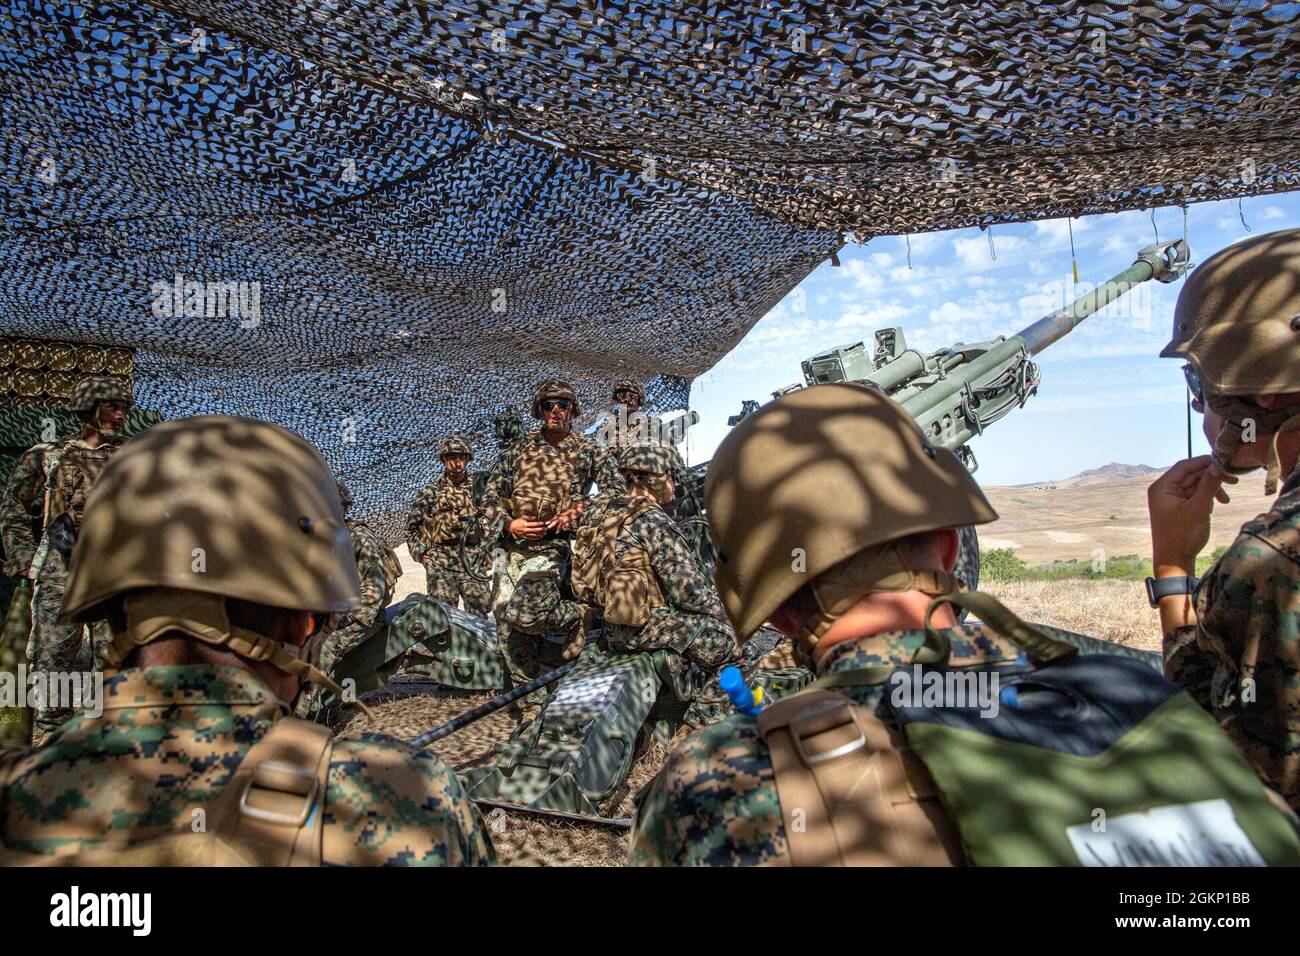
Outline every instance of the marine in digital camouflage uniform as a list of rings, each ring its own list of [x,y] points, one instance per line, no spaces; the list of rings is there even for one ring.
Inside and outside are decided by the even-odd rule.
[[[428,596],[456,607],[460,598],[464,599],[465,609],[475,614],[486,616],[491,602],[491,582],[477,579],[466,571],[460,555],[460,542],[465,519],[479,512],[467,470],[473,455],[469,442],[460,435],[443,441],[439,455],[444,467],[444,474],[421,490],[411,506],[406,523],[406,539],[410,554],[425,567]]]
[[[634,553],[645,556],[665,602],[650,610],[648,622],[641,627],[605,622],[604,632],[610,650],[634,652],[667,649],[677,652],[670,658],[668,682],[680,700],[691,701],[685,716],[687,726],[697,728],[724,716],[731,708],[715,679],[723,666],[740,663],[738,643],[712,582],[702,569],[686,537],[663,508],[674,500],[669,449],[649,445],[626,449],[619,467],[630,488],[629,493],[601,493],[583,513],[579,524],[594,529],[620,514],[624,516],[610,556],[593,555],[593,559],[615,565]]]
[[[694,733],[675,747],[655,779],[638,795],[629,864],[639,866],[751,866],[788,864],[788,849],[785,820],[778,794],[769,750],[760,735],[755,717],[733,714]],[[888,632],[833,647],[815,669],[818,676],[879,666],[906,667],[926,640],[924,629]],[[952,641],[951,664],[959,665],[1016,660],[1020,648],[980,624],[970,622],[942,630]],[[876,712],[889,687],[885,682],[873,686],[836,688],[857,703]],[[1037,625],[1049,634],[1087,650],[1109,649],[1100,641]]]
[[[706,486],[706,504],[718,555],[714,573],[721,599],[740,639],[747,640],[767,621],[788,637],[821,677],[881,667],[874,676],[855,674],[865,686],[836,686],[836,690],[888,723],[892,714],[880,708],[893,668],[911,664],[927,641],[926,614],[932,600],[963,589],[953,572],[960,546],[956,528],[994,521],[997,516],[970,475],[951,452],[931,446],[903,409],[874,388],[841,382],[791,392],[750,415],[726,436],[712,462]],[[794,858],[788,823],[799,808],[782,805],[770,747],[753,715],[734,714],[688,736],[670,754],[659,774],[638,796],[629,861],[635,865],[790,865]],[[952,644],[947,660],[957,666],[1018,659],[1021,648],[986,624],[959,625],[948,605],[939,605],[931,622]],[[1109,650],[1107,643],[1044,627],[1046,633],[1087,651]],[[811,689],[783,700],[778,708],[809,699]],[[946,838],[942,845],[950,861],[956,850]],[[827,832],[820,828],[816,846],[824,849]]]
[[[251,773],[239,763],[277,739],[327,740],[326,729],[285,716],[307,682],[338,688],[313,664],[332,616],[355,610],[361,603],[360,581],[334,480],[319,452],[295,434],[263,422],[226,416],[202,416],[161,424],[131,441],[102,472],[90,500],[68,583],[63,618],[70,623],[108,614],[114,627],[109,663],[122,669],[106,679],[103,715],[80,714],[54,733],[44,749],[12,751],[1,758],[0,859],[7,854],[82,855],[100,848],[114,855],[192,831],[211,807],[238,805],[240,855],[257,863],[280,851],[311,862],[313,847],[322,865],[475,865],[495,862],[481,819],[451,769],[439,758],[381,734],[334,742],[327,761],[307,767],[297,751],[281,752],[280,761],[325,785],[292,798],[303,805],[299,824],[265,828],[224,785]],[[207,563],[200,574],[191,565],[193,548],[204,548]],[[131,550],[129,543],[147,537],[153,547]],[[251,775],[261,793],[274,784]]]
[[[0,525],[3,529],[7,574],[27,576],[33,580],[32,627],[26,655],[33,671],[62,674],[73,670],[85,638],[85,627],[57,624],[68,574],[67,559],[59,548],[52,546],[51,527],[70,529],[74,536],[83,519],[86,498],[100,470],[122,444],[121,431],[133,399],[128,385],[110,376],[89,376],[76,384],[67,406],[83,420],[82,432],[32,447],[18,460],[0,501]],[[34,715],[33,729],[38,741],[71,715],[67,709],[41,706]],[[91,628],[94,667],[100,670],[110,635],[105,625]],[[39,542],[33,534],[34,526],[42,528]]]
[[[656,421],[640,412],[645,400],[644,388],[635,379],[622,379],[615,383],[611,397],[616,404],[610,412],[600,420],[593,436],[598,444],[612,450],[617,455],[624,449],[636,444],[657,443],[658,431],[651,428],[658,425]]]
[[[625,486],[610,454],[589,438],[572,431],[572,423],[582,413],[575,392],[567,383],[551,379],[541,384],[533,395],[532,412],[542,425],[502,451],[487,477],[481,505],[490,519],[499,516],[506,522],[502,540],[502,558],[497,562],[492,606],[512,682],[523,682],[539,674],[539,638],[552,631],[569,631],[570,641],[578,640],[588,613],[582,604],[565,596],[570,528],[585,506],[593,482],[603,489],[623,490]]]
[[[68,854],[102,846],[129,847],[158,836],[189,831],[230,779],[246,753],[282,717],[284,706],[260,679],[236,667],[194,665],[129,668],[104,681],[104,714],[99,720],[79,715],[64,725],[46,747],[31,751],[0,772],[9,781],[0,839],[10,850],[42,854]],[[323,865],[453,866],[490,864],[495,859],[478,815],[451,767],[428,751],[416,751],[387,735],[366,734],[333,744],[323,806]]]
[[[1173,338],[1160,355],[1184,359],[1195,410],[1204,414],[1204,431],[1214,453],[1178,463],[1149,489],[1155,575],[1150,584],[1161,614],[1166,674],[1213,714],[1263,780],[1300,811],[1300,470],[1300,229],[1256,236],[1218,252],[1193,271],[1181,291],[1175,312]],[[1261,467],[1267,469],[1266,493],[1271,494],[1279,476],[1287,479],[1271,509],[1246,523],[1235,541],[1202,578],[1192,598],[1186,594],[1197,556],[1208,544],[1210,513],[1223,485]]]

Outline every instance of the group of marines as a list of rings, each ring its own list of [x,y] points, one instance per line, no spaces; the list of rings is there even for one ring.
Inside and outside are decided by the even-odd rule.
[[[597,616],[612,648],[672,647],[682,662],[682,694],[695,695],[762,625],[778,629],[819,677],[815,686],[753,714],[736,713],[685,736],[639,797],[630,853],[633,864],[963,863],[981,858],[969,834],[953,832],[954,805],[925,792],[884,697],[890,671],[939,658],[947,668],[1013,667],[1057,653],[1107,654],[1106,642],[1028,624],[955,578],[957,528],[997,520],[977,485],[951,452],[931,446],[899,407],[873,387],[843,382],[785,394],[733,428],[714,457],[703,495],[716,553],[712,587],[664,507],[673,501],[676,452],[652,441],[610,449],[572,430],[581,408],[572,388],[551,380],[532,399],[539,427],[503,449],[475,497],[467,471],[473,450],[460,438],[443,444],[444,475],[419,494],[406,529],[412,554],[427,568],[431,595],[495,616],[513,678],[534,675],[540,635],[563,631],[566,657],[579,654]],[[192,813],[211,812],[203,853],[257,863],[476,864],[493,862],[491,843],[455,774],[436,756],[375,733],[337,742],[320,726],[285,717],[308,684],[329,684],[320,652],[341,620],[366,605],[336,481],[318,452],[295,434],[264,422],[202,415],[156,426],[133,438],[100,470],[82,510],[65,586],[41,599],[59,628],[95,624],[109,671],[102,717],[75,716],[38,747],[0,754],[0,861],[115,858],[152,846],[151,863],[193,852]],[[1298,862],[1295,810],[1300,809],[1300,230],[1257,236],[1219,252],[1191,274],[1180,296],[1166,356],[1181,358],[1213,454],[1176,464],[1149,489],[1155,575],[1147,588],[1162,622],[1166,694],[1189,696],[1252,782],[1234,790],[1238,817],[1274,841],[1256,848],[1270,862]],[[1279,495],[1198,582],[1194,563],[1208,543],[1211,510],[1241,475],[1263,467]],[[490,591],[469,583],[458,551],[467,518],[481,513],[501,528]],[[1047,783],[1031,763],[1022,778],[988,782],[1021,792]],[[893,803],[859,791],[864,778],[886,794],[894,777],[907,797]],[[86,431],[66,448],[91,460],[97,444]],[[84,421],[95,434],[110,427],[98,404]],[[975,610],[981,621],[959,624],[952,605]],[[194,571],[193,549],[206,551],[204,571]],[[39,568],[37,589],[57,578]]]

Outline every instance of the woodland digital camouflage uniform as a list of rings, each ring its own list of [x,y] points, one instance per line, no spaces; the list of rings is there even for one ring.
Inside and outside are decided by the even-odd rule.
[[[0,761],[0,781],[10,780],[0,812],[0,837],[11,850],[50,854],[70,854],[108,844],[129,846],[158,836],[191,831],[199,815],[228,782],[250,747],[267,733],[284,708],[261,681],[237,668],[204,666],[163,666],[124,670],[105,681],[103,717],[79,715],[59,729],[43,749],[17,752]],[[496,861],[478,814],[452,770],[434,754],[416,751],[390,736],[368,734],[334,743],[324,803],[323,865],[383,865],[406,866],[487,865]]]
[[[686,536],[661,507],[652,507],[623,526],[615,543],[615,559],[634,549],[646,553],[664,594],[665,604],[651,611],[649,622],[642,627],[606,624],[605,633],[611,651],[650,651],[673,649],[671,682],[680,699],[693,701],[685,714],[687,725],[700,727],[729,713],[730,707],[715,678],[723,666],[740,663],[736,638],[712,582],[700,566]],[[618,510],[627,510],[632,500],[615,492],[599,495],[582,515],[582,524],[598,524]]]
[[[475,614],[486,615],[491,601],[491,582],[477,580],[466,571],[461,560],[459,543],[463,527],[462,516],[473,515],[479,510],[474,501],[472,481],[468,478],[459,485],[444,474],[420,491],[410,509],[406,524],[406,540],[411,555],[425,567],[427,579],[427,593],[432,598],[456,606],[459,598],[463,597],[466,609]]]
[[[753,717],[736,714],[690,735],[672,751],[658,775],[638,794],[629,863],[646,866],[752,866],[788,863],[785,826],[770,757]],[[887,666],[906,667],[926,640],[924,630],[888,632],[833,647],[817,669],[819,674]],[[944,631],[952,640],[951,665],[965,665],[993,661],[1015,661],[1020,648],[980,624],[964,624]],[[889,720],[882,703],[886,698],[887,680],[868,687],[841,687],[836,690]],[[1106,642],[1039,625],[1043,631],[1087,652],[1117,653],[1116,647]]]
[[[329,675],[338,661],[376,632],[383,624],[383,615],[395,582],[390,581],[383,567],[384,546],[365,522],[348,518],[345,522],[353,541],[353,549],[361,584],[362,604],[341,620],[337,628],[327,636],[321,648],[320,667]]]
[[[504,513],[516,518],[522,508],[548,519],[585,500],[593,482],[604,489],[627,490],[610,453],[588,437],[572,432],[556,446],[548,442],[536,428],[519,441],[504,449],[487,477],[482,500],[483,511],[490,517]],[[499,625],[508,629],[502,645],[511,677],[516,683],[536,675],[538,667],[538,635],[575,627],[583,618],[584,606],[563,596],[561,589],[569,551],[568,534],[551,535],[536,541],[519,540],[507,532],[501,537],[506,559],[496,568],[493,612]]]
[[[1236,540],[1202,579],[1195,597],[1198,624],[1164,635],[1165,675],[1186,688],[1195,700],[1212,713],[1265,782],[1280,792],[1294,809],[1300,810],[1300,473],[1290,475],[1272,509],[1245,524]]]
[[[36,571],[32,599],[32,630],[26,653],[33,669],[49,672],[73,670],[84,640],[84,628],[79,625],[59,625],[56,620],[61,608],[66,587],[67,567],[63,556],[51,547],[45,534],[38,543],[33,533],[33,522],[42,518],[48,490],[79,528],[84,510],[85,500],[96,475],[121,445],[121,440],[109,440],[92,447],[77,435],[68,435],[56,442],[36,445],[21,456],[7,484],[0,506],[0,525],[3,529],[6,558],[5,573],[20,575],[32,568]],[[95,669],[101,669],[111,634],[102,622],[91,629]],[[42,709],[36,715],[36,729],[46,733],[67,717],[68,711]]]

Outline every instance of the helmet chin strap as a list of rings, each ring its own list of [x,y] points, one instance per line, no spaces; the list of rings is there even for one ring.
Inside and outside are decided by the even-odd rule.
[[[127,622],[126,628],[116,635],[107,653],[107,666],[116,671],[133,650],[158,640],[170,632],[178,632],[207,644],[223,648],[250,662],[267,662],[281,671],[306,682],[327,688],[341,700],[345,695],[344,689],[314,665],[325,632],[317,633],[301,648],[273,640],[259,633],[232,625],[229,620],[224,597],[200,592],[151,588],[129,592],[124,599],[123,608]],[[370,718],[374,714],[361,701],[352,701]]]
[[[889,592],[897,593],[916,590],[935,598],[969,589],[960,579],[946,572],[930,570],[916,571],[908,568],[892,542],[862,551],[819,575],[810,586],[817,607],[803,623],[794,637],[795,656],[809,662],[819,642],[838,620],[865,597],[871,594]]]

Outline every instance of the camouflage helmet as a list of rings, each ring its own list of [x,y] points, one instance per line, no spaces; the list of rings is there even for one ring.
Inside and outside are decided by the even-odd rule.
[[[524,435],[525,430],[521,414],[516,408],[510,407],[493,417],[493,426],[494,436],[499,447],[504,447],[516,441]]]
[[[1250,395],[1300,391],[1300,229],[1277,231],[1233,244],[1210,257],[1187,278],[1176,305],[1172,339],[1161,352],[1161,357],[1182,357],[1194,366],[1207,391],[1220,395]]]
[[[562,380],[553,379],[542,382],[534,392],[531,403],[532,414],[536,418],[541,418],[540,404],[547,399],[568,399],[572,404],[572,417],[575,421],[581,414],[578,398],[572,386]]]
[[[440,460],[452,455],[463,455],[473,459],[473,451],[467,439],[460,435],[454,435],[444,440],[440,447],[439,456]]]
[[[129,404],[133,403],[132,391],[129,383],[112,376],[92,375],[79,380],[72,389],[67,408],[77,414],[93,411],[100,402],[109,401],[119,401]]]
[[[355,500],[349,489],[341,479],[336,479],[336,485],[339,498],[345,512],[353,505]]]
[[[1242,475],[1255,469],[1233,465],[1233,458],[1246,439],[1246,424],[1271,437],[1266,457],[1265,494],[1275,493],[1281,470],[1276,436],[1300,428],[1300,408],[1288,405],[1266,409],[1253,402],[1249,396],[1300,392],[1300,229],[1268,233],[1232,245],[1216,253],[1191,274],[1181,292],[1175,309],[1173,337],[1160,356],[1187,359],[1203,386],[1205,402],[1224,422],[1213,442],[1212,457],[1219,472]]]
[[[345,525],[336,480],[316,448],[294,433],[265,422],[220,414],[184,418],[156,425],[125,443],[103,468],[92,489],[72,559],[60,620],[69,624],[101,617],[105,601],[134,589],[169,589],[223,596],[280,608],[328,613],[345,612],[360,605],[360,584],[349,533]]]
[[[931,446],[911,418],[877,389],[859,383],[821,384],[786,394],[743,419],[724,439],[711,463],[705,486],[706,508],[716,548],[715,582],[738,636],[744,641],[800,588],[856,556],[914,534],[989,522],[998,517],[973,479],[952,452]],[[853,600],[872,590],[903,588],[870,588],[864,581]]]
[[[618,465],[623,472],[636,472],[659,476],[672,474],[676,463],[673,457],[678,457],[674,449],[665,446],[645,444],[629,446],[618,453]]]
[[[613,387],[611,397],[616,400],[618,392],[625,390],[634,392],[639,403],[644,404],[645,400],[645,392],[643,387],[636,379],[624,378],[616,382]]]

